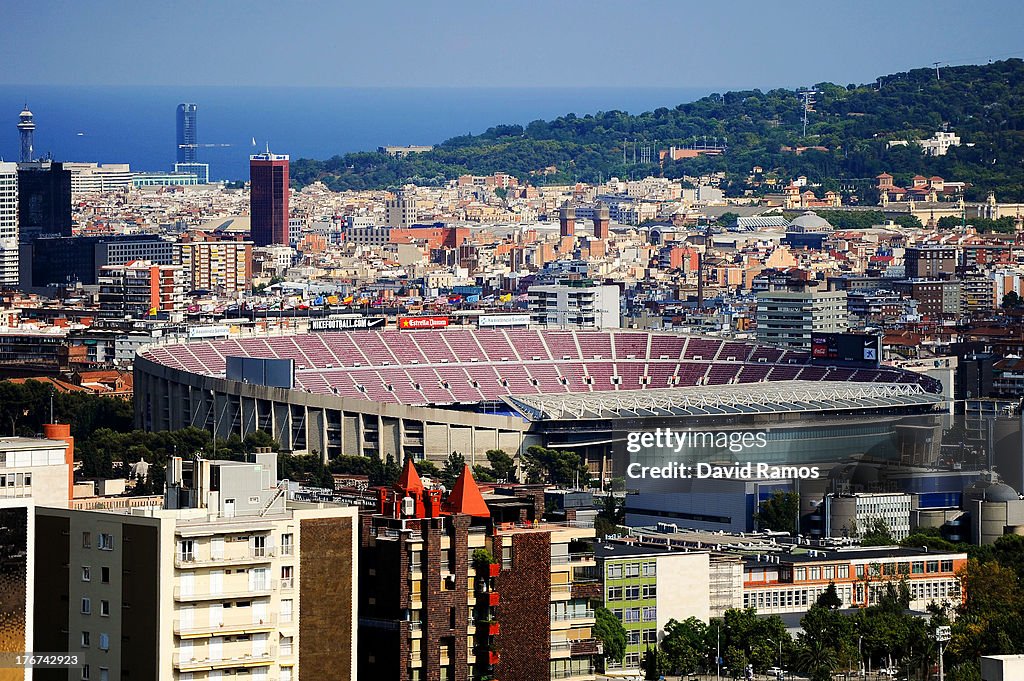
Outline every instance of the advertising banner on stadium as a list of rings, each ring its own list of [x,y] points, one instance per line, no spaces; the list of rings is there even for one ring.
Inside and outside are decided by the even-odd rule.
[[[397,321],[399,329],[407,329],[411,330],[418,329],[434,329],[447,327],[449,324],[449,317],[445,316],[419,316],[415,317],[399,317]]]
[[[478,326],[482,328],[489,327],[528,326],[530,323],[530,314],[502,314],[500,315],[480,315],[477,320]]]
[[[386,321],[385,317],[363,317],[332,317],[310,320],[310,329],[313,331],[325,331],[359,329],[379,329],[384,328]]]

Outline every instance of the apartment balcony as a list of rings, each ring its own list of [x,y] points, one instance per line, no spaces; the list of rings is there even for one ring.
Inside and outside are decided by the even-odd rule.
[[[266,666],[272,663],[276,658],[276,649],[270,645],[263,653],[247,653],[213,659],[209,658],[198,658],[193,654],[184,655],[180,653],[175,653],[172,658],[173,666],[181,672],[185,672]]]
[[[594,618],[594,610],[587,610],[585,611],[579,611],[568,613],[557,613],[551,617],[551,627],[557,629],[566,629],[589,624],[593,624]]]
[[[568,566],[579,567],[596,566],[596,561],[593,552],[580,552],[564,555],[557,555],[552,557],[551,562],[552,566]]]
[[[601,583],[597,580],[586,580],[582,581],[574,581],[571,585],[570,594],[573,599],[581,598],[594,599],[601,599],[603,595],[603,589]]]
[[[570,584],[564,583],[566,584],[551,584],[550,589],[550,596],[551,600],[566,600],[572,597],[572,588]]]
[[[571,641],[570,652],[570,656],[580,656],[603,655],[603,646],[602,642],[595,638],[588,639],[582,639]]]
[[[219,622],[215,624],[183,623],[179,620],[174,621],[174,633],[181,638],[199,638],[213,636],[238,635],[243,634],[273,631],[277,629],[277,617],[273,615],[268,615],[261,619],[251,619],[239,621],[233,621]]]
[[[241,586],[233,586],[228,589],[223,589],[202,591],[192,590],[186,594],[179,585],[174,588],[174,600],[179,601],[191,602],[213,600],[229,600],[264,597],[269,597],[279,584],[276,580],[270,580],[264,584],[252,589]],[[284,582],[289,582],[290,589],[292,580],[281,580],[280,585],[282,589],[286,588]]]
[[[239,554],[227,555],[220,557],[201,557],[194,554],[183,554],[179,553],[175,555],[175,568],[187,568],[209,566],[253,564],[266,563],[271,562],[277,553],[271,549],[254,549]]]

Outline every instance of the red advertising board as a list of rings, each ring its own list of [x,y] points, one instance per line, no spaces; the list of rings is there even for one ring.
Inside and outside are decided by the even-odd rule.
[[[449,317],[445,316],[417,316],[413,317],[399,317],[397,321],[399,329],[408,329],[412,330],[419,329],[434,329],[447,327],[449,324]]]

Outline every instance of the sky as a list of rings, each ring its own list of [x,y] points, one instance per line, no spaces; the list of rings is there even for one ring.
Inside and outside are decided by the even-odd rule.
[[[973,0],[803,2],[652,0],[273,0],[89,0],[0,0],[0,85],[186,85],[454,87],[791,87],[829,81],[843,84],[871,82],[877,76],[941,62],[953,65],[1024,56],[1024,2]]]

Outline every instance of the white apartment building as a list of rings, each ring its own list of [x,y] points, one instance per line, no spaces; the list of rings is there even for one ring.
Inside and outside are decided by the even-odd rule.
[[[820,291],[816,290],[786,291],[763,291],[757,293],[756,323],[756,342],[794,349],[810,350],[813,332],[845,332],[848,328],[847,295],[845,291]]]
[[[133,184],[133,175],[128,164],[113,164],[79,163],[66,162],[63,167],[71,171],[71,186],[72,198],[85,194],[103,193],[131,188]]]
[[[938,131],[930,138],[919,141],[925,154],[932,156],[945,156],[950,148],[960,146],[961,140],[959,136],[952,132],[946,132]]]
[[[540,325],[607,329],[620,327],[620,296],[619,287],[612,285],[597,285],[585,280],[575,282],[531,286],[528,290],[528,306],[531,318],[531,323]]]
[[[48,649],[55,646],[80,656],[82,678],[90,681],[135,678],[181,681],[245,678],[254,681],[293,681],[322,678],[355,679],[356,604],[355,599],[358,533],[356,507],[287,503],[284,490],[276,487],[276,453],[252,453],[245,462],[171,459],[163,508],[108,510],[37,509],[37,558],[54,564],[40,572],[49,587],[37,590],[37,601],[53,609],[53,621],[37,628]]]
[[[17,163],[0,163],[0,287],[9,288],[17,288],[19,281],[19,240]]]
[[[827,494],[823,501],[822,515],[825,525],[825,536],[834,537],[852,537],[861,536],[870,529],[873,523],[883,521],[890,531],[894,540],[900,541],[906,538],[911,532],[910,520],[913,503],[912,495],[904,493],[855,493],[853,494]]]

